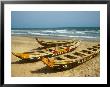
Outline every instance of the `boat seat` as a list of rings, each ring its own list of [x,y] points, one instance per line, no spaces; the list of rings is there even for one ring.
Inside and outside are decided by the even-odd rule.
[[[89,50],[81,50],[83,51],[79,51],[85,53],[90,54],[93,52]]]

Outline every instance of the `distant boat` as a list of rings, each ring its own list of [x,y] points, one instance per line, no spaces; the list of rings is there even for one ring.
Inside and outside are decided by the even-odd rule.
[[[50,47],[60,46],[72,43],[75,42],[73,40],[69,41],[64,40],[66,41],[53,41],[55,42],[50,41],[52,42],[40,41],[37,37],[36,40],[39,44],[43,46]]]

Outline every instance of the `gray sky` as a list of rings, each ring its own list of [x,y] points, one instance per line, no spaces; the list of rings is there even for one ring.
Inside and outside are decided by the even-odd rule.
[[[100,12],[98,11],[12,11],[11,16],[11,24],[12,28],[47,28],[62,27],[99,27],[100,25]]]

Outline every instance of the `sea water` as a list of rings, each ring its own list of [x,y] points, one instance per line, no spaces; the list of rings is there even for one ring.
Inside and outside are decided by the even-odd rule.
[[[65,38],[69,37],[67,38],[76,38],[91,39],[99,39],[100,37],[100,27],[61,27],[59,28],[12,28],[11,33],[13,35],[24,35],[39,36],[43,36],[47,37],[45,36],[52,37],[57,37],[61,38],[61,37]]]

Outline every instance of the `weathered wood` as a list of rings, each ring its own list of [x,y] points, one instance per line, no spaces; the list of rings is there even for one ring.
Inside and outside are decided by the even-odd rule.
[[[100,52],[100,50],[98,46],[100,45],[96,45],[96,46],[91,47],[91,49],[95,47],[95,49],[98,49],[95,51],[91,51],[87,49],[86,50],[82,50],[78,52],[71,52],[71,55],[67,54],[69,55],[58,56],[60,57],[60,60],[55,57],[52,57],[52,58],[54,62],[51,68],[52,68],[56,67],[56,64],[58,69],[62,68],[61,67],[61,66],[65,68],[66,68],[65,65],[68,66],[71,64],[74,65],[78,65],[83,63],[93,58],[99,54]],[[46,65],[49,67],[51,66]]]

